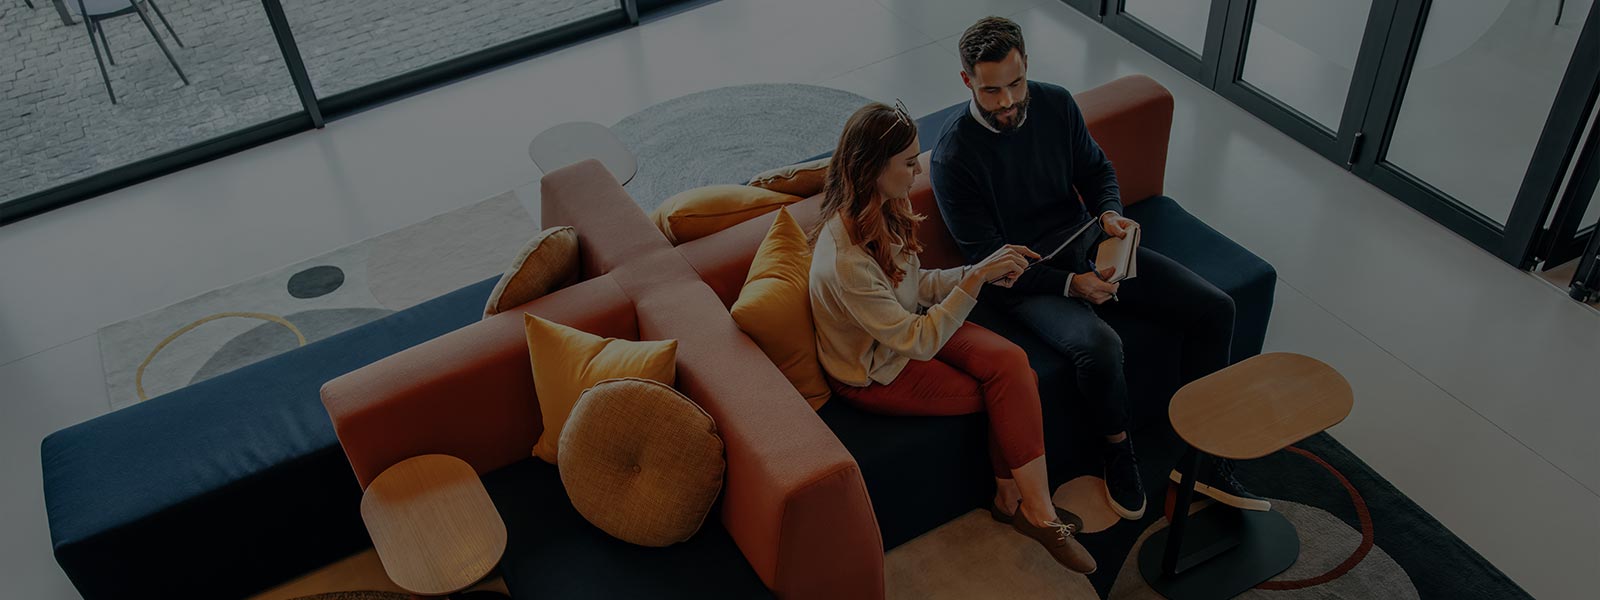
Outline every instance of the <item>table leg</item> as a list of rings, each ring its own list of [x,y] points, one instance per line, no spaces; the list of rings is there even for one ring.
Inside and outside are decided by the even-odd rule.
[[[1164,576],[1171,577],[1177,574],[1183,538],[1189,519],[1189,506],[1192,501],[1202,456],[1198,450],[1191,448],[1180,461],[1180,469],[1183,474],[1175,498],[1172,520],[1162,561],[1162,572]]]
[[[75,25],[76,23],[72,18],[67,8],[64,0],[51,0],[64,25],[69,26]]]
[[[1298,559],[1299,539],[1292,525],[1277,511],[1244,511],[1218,503],[1189,515],[1203,458],[1198,450],[1190,449],[1179,461],[1183,476],[1175,491],[1171,526],[1148,537],[1139,552],[1138,565],[1141,574],[1150,586],[1164,597],[1179,600],[1221,600],[1231,598],[1284,571]]]

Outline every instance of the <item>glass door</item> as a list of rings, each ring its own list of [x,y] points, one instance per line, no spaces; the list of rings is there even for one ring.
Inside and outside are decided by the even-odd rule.
[[[1332,2],[1321,0],[1234,0],[1229,8],[1215,85],[1217,92],[1337,163],[1350,167],[1352,152],[1364,137],[1361,127],[1394,9],[1394,3],[1359,0]]]
[[[1105,0],[1062,0],[1069,5],[1096,20],[1102,20]]]
[[[1600,218],[1600,192],[1596,189],[1600,180],[1600,103],[1596,103],[1596,96],[1600,96],[1600,80],[1591,85],[1586,125],[1577,156],[1558,195],[1559,199],[1538,239],[1535,259],[1542,262],[1542,271],[1559,267],[1580,256],[1597,229],[1596,225]]]
[[[1592,105],[1600,46],[1595,29],[1595,4],[1584,12],[1569,11],[1558,21],[1556,3],[1533,0],[1402,0],[1396,7],[1363,126],[1364,135],[1382,141],[1356,148],[1355,172],[1447,227],[1520,268],[1531,268],[1557,192],[1574,155]]]
[[[1106,0],[1103,24],[1184,73],[1210,87],[1217,73],[1217,58],[1221,55],[1224,25],[1231,0]]]

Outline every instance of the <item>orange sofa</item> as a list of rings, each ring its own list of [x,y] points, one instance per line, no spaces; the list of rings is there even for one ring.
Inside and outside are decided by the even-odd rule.
[[[735,325],[717,297],[598,162],[588,161],[549,173],[542,182],[544,226],[573,225],[580,234],[581,283],[419,345],[327,383],[321,393],[339,439],[363,488],[390,465],[419,454],[440,453],[458,456],[479,470],[508,527],[509,541],[502,571],[514,597],[581,595],[587,597],[731,597],[747,595],[741,572],[752,570],[763,589],[784,598],[880,598],[883,594],[883,546],[857,463],[778,370]],[[691,542],[663,549],[632,548],[579,521],[564,500],[554,467],[529,457],[541,425],[524,336],[523,311],[599,335],[636,340],[678,339],[677,388],[709,411],[726,443],[727,472],[718,521],[707,525]],[[730,565],[715,540],[729,537],[746,565]]]

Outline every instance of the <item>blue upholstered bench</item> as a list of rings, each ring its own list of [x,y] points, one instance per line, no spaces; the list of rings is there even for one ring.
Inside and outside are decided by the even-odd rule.
[[[361,492],[322,405],[318,389],[328,380],[478,320],[496,278],[467,287],[337,335],[62,430],[45,438],[41,447],[46,505],[56,560],[86,600],[139,597],[229,598],[246,596],[356,552],[371,544],[357,511]]]

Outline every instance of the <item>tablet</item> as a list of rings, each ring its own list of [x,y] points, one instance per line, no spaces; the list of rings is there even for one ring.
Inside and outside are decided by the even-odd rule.
[[[1039,259],[1029,259],[1029,268],[1036,264],[1046,262],[1053,259],[1066,249],[1088,229],[1092,225],[1098,222],[1100,219],[1091,218],[1074,232],[1064,241],[1049,253],[1040,257]],[[993,284],[1005,279],[1005,277],[1000,277],[989,281],[988,283]]]
[[[1049,253],[1034,261],[1030,261],[1030,265],[1052,260],[1070,245],[1092,225],[1098,221],[1098,219],[1090,219],[1058,246]]]

